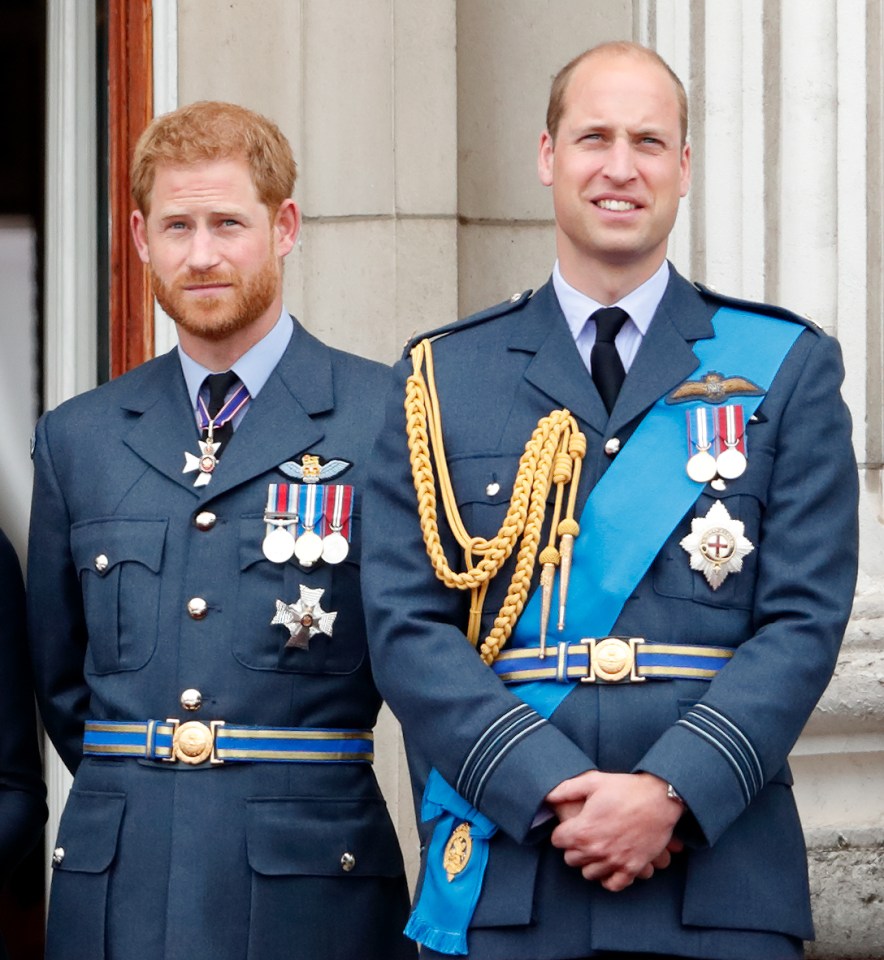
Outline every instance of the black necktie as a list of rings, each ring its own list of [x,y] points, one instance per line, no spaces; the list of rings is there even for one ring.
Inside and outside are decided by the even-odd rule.
[[[609,414],[612,410],[625,377],[625,370],[614,342],[615,338],[629,316],[621,307],[609,307],[597,310],[589,317],[596,322],[596,339],[591,351],[590,362],[593,379]]]
[[[223,406],[227,395],[235,384],[240,380],[232,370],[222,373],[210,374],[205,379],[202,385],[208,388],[209,396],[207,404],[207,411],[210,419],[214,419]],[[232,418],[226,423],[213,428],[213,442],[219,442],[223,445],[215,455],[220,456],[233,434]]]

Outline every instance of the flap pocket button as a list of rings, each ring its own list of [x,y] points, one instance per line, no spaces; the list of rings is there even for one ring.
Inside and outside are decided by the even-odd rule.
[[[60,866],[64,859],[65,855],[65,851],[63,847],[59,846],[54,849],[51,860],[52,867],[56,867]]]
[[[107,569],[109,565],[108,557],[104,554],[100,554],[94,558],[94,566],[96,571],[100,574],[104,573]]]
[[[187,610],[190,617],[196,620],[200,620],[206,617],[208,610],[208,605],[205,599],[198,597],[194,597],[187,602]]]
[[[356,858],[351,852],[345,852],[341,857],[340,863],[344,872],[349,872],[353,870],[356,864]]]

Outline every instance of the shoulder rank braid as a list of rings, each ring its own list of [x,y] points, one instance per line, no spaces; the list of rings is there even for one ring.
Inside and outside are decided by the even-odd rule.
[[[580,533],[574,512],[581,467],[586,450],[586,439],[568,409],[555,410],[539,421],[522,454],[507,513],[499,532],[491,539],[469,536],[458,511],[445,455],[439,401],[435,383],[430,340],[422,340],[411,351],[413,371],[406,384],[405,408],[410,459],[424,543],[437,577],[450,589],[471,590],[471,605],[466,636],[475,647],[478,643],[482,610],[490,581],[500,572],[521,537],[516,564],[505,600],[479,651],[484,662],[491,665],[505,645],[525,605],[539,549],[551,483],[557,487],[547,546],[540,551],[542,600],[540,650],[543,658],[556,567],[561,565],[559,625],[563,626],[574,538]],[[466,570],[460,574],[451,568],[441,544],[437,519],[437,478],[447,522],[464,553]],[[566,486],[569,492],[563,520],[562,513]]]

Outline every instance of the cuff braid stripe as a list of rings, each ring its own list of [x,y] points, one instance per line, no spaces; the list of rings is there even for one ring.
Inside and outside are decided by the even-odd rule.
[[[457,779],[456,788],[458,793],[474,805],[489,776],[516,742],[545,722],[539,715],[525,704],[521,704],[493,723],[485,732],[470,752],[462,767]]]

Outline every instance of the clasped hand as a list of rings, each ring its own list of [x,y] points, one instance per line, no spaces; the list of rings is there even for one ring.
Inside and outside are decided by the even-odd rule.
[[[560,820],[551,837],[553,845],[563,850],[565,863],[580,869],[585,879],[600,881],[603,887],[614,892],[626,889],[636,878],[649,879],[657,869],[669,867],[672,854],[683,850],[683,843],[672,833],[684,809],[681,803],[668,797],[666,782],[649,773],[615,774],[592,770],[561,783],[547,795],[546,800]]]

